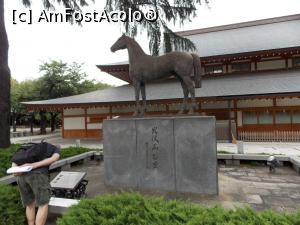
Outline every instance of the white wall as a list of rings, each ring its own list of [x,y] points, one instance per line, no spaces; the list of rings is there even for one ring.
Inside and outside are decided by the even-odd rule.
[[[224,108],[228,108],[228,102],[226,101],[219,101],[215,102],[209,102],[203,103],[202,101],[201,106],[201,108],[204,109],[211,109]],[[230,106],[233,107],[233,105]]]
[[[269,107],[273,106],[273,100],[271,99],[263,99],[259,100],[241,100],[237,101],[237,107],[241,108],[256,107]]]
[[[276,69],[285,68],[286,62],[285,64],[285,60],[274,60],[270,61],[266,61],[258,62],[257,65],[257,69],[260,70],[265,70]]]
[[[127,113],[132,112],[134,111],[134,107],[132,106],[133,107],[127,106],[125,107],[113,107],[112,110],[113,113]]]
[[[98,107],[96,108],[88,108],[87,110],[87,114],[104,114],[109,113],[109,107]]]
[[[150,112],[162,111],[166,111],[166,106],[164,105],[148,105],[147,107],[147,111]]]
[[[69,109],[64,109],[64,115],[81,115],[85,113],[84,110],[85,109],[79,108],[73,108]]]
[[[286,98],[282,99],[278,99],[276,100],[277,106],[300,106],[300,98]]]
[[[91,124],[87,124],[87,129],[102,129],[102,123],[93,123]]]
[[[69,118],[64,118],[64,129],[67,130],[86,129],[85,128],[85,118],[83,117],[73,117]]]
[[[170,111],[174,110],[174,111],[182,109],[181,108],[181,103],[179,104],[169,104],[169,110],[172,110]]]

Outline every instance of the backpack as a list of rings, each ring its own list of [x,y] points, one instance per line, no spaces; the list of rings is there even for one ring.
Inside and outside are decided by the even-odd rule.
[[[21,146],[12,157],[11,161],[17,164],[18,165],[22,165],[26,163],[32,163],[40,161],[46,158],[47,158],[47,151],[48,143],[43,141],[40,143],[28,143],[21,145]]]

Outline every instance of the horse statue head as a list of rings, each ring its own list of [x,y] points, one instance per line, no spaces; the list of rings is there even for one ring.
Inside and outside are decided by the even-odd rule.
[[[111,50],[112,52],[116,52],[116,51],[127,48],[127,44],[130,38],[124,34],[112,45]]]

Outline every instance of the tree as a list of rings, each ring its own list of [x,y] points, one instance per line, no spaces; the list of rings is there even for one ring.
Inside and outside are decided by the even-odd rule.
[[[122,24],[125,29],[126,34],[130,35],[131,37],[135,37],[140,32],[146,29],[147,35],[149,39],[149,46],[150,52],[154,55],[158,55],[161,44],[163,40],[164,51],[168,52],[172,50],[196,50],[195,44],[188,39],[175,34],[169,27],[168,23],[172,22],[174,24],[178,23],[182,26],[186,21],[190,21],[191,17],[195,17],[197,9],[196,6],[201,4],[201,0],[132,0],[106,0],[106,6],[109,11],[119,10],[126,11],[130,8],[134,11],[138,11],[142,12],[151,9],[157,13],[158,19],[155,21],[142,20],[142,22],[133,22],[127,21]],[[209,0],[204,0],[207,5]]]
[[[44,100],[57,98],[80,94],[109,87],[111,86],[100,82],[96,84],[94,80],[86,80],[87,74],[82,71],[82,64],[74,62],[72,64],[68,64],[61,61],[51,60],[52,61],[43,63],[40,67],[40,72],[43,76],[39,79],[40,85],[40,96],[39,100]],[[56,112],[50,112],[51,120],[51,131],[55,131],[56,118],[59,114]],[[46,133],[46,125],[44,121],[42,121],[46,118],[42,115],[46,112],[40,112],[41,122],[41,133]]]
[[[31,121],[31,131],[33,128],[33,121],[36,119],[40,121],[41,133],[45,133],[47,124],[46,121],[50,117],[51,130],[54,131],[57,124],[56,121],[58,117],[58,112],[49,112],[49,116],[45,111],[39,112],[34,118],[34,113],[28,114],[25,108],[21,103],[22,102],[51,99],[85,93],[110,87],[110,85],[92,80],[88,80],[86,72],[82,72],[82,64],[76,63],[69,64],[59,61],[53,60],[45,63],[40,66],[40,72],[42,76],[40,78],[19,82],[15,79],[11,79],[11,111],[14,131],[16,131],[16,120],[21,121],[25,118]]]
[[[21,102],[38,100],[40,99],[40,93],[41,85],[39,80],[27,80],[20,82],[19,82],[15,79],[11,79],[11,120],[13,125],[13,129],[14,133],[16,131],[16,127],[17,119],[22,119],[27,113],[25,108],[21,103]],[[30,116],[31,124],[31,128],[33,125],[33,121],[32,116]],[[29,119],[28,117],[27,115],[27,119]]]
[[[10,144],[10,72],[8,64],[8,40],[5,27],[4,18],[4,0],[0,0],[0,115],[1,113],[0,122],[0,147],[8,147]]]
[[[129,8],[140,11],[151,8],[155,10],[159,15],[158,20],[151,22],[144,20],[141,22],[135,22],[131,24],[129,21],[123,23],[126,33],[133,37],[134,37],[140,32],[146,29],[149,40],[150,38],[149,44],[150,50],[153,55],[158,55],[160,47],[163,39],[165,52],[166,51],[181,49],[190,50],[195,50],[195,45],[190,41],[177,35],[169,28],[168,23],[170,22],[182,24],[186,21],[190,20],[190,18],[196,15],[196,6],[201,4],[201,0],[135,0],[106,0],[106,8],[111,11],[114,10],[121,10],[128,11]],[[0,115],[0,148],[10,146],[10,72],[8,65],[8,47],[9,47],[4,19],[4,0],[0,0]],[[54,4],[61,3],[67,8],[75,10],[81,10],[83,6],[88,6],[88,0],[42,0],[45,9],[55,9]],[[21,0],[25,6],[30,6],[31,0]],[[203,0],[207,3],[209,0]]]
[[[4,0],[0,0],[0,115],[1,113],[0,122],[0,148],[4,148],[10,146],[10,88],[11,90],[10,81],[10,70],[8,64],[8,51],[9,45],[5,26],[4,15]],[[69,8],[75,10],[81,10],[82,6],[87,6],[88,4],[86,0],[52,0],[54,1],[47,0],[43,0],[43,2],[45,9],[54,9],[52,2],[57,3],[63,3],[64,7]],[[32,0],[22,0],[22,3],[26,6],[30,6]]]
[[[11,79],[11,99],[10,97],[11,103],[11,111],[12,115],[11,119],[13,127],[13,131],[16,132],[16,119],[18,112],[19,114],[21,110],[20,97],[21,93],[20,90],[20,86],[18,81],[14,79]]]

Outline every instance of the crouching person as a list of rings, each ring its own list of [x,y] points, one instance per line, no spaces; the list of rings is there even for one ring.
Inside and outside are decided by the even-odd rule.
[[[57,147],[51,144],[47,143],[47,145],[44,159],[36,162],[23,164],[30,167],[31,165],[32,169],[30,172],[19,174],[15,174],[19,188],[23,205],[26,207],[26,214],[28,225],[44,225],[46,222],[48,214],[48,206],[50,199],[50,191],[49,170],[49,166],[60,158],[60,147]],[[17,166],[17,163],[12,163],[12,166]],[[38,209],[36,214],[35,210],[36,206]]]

